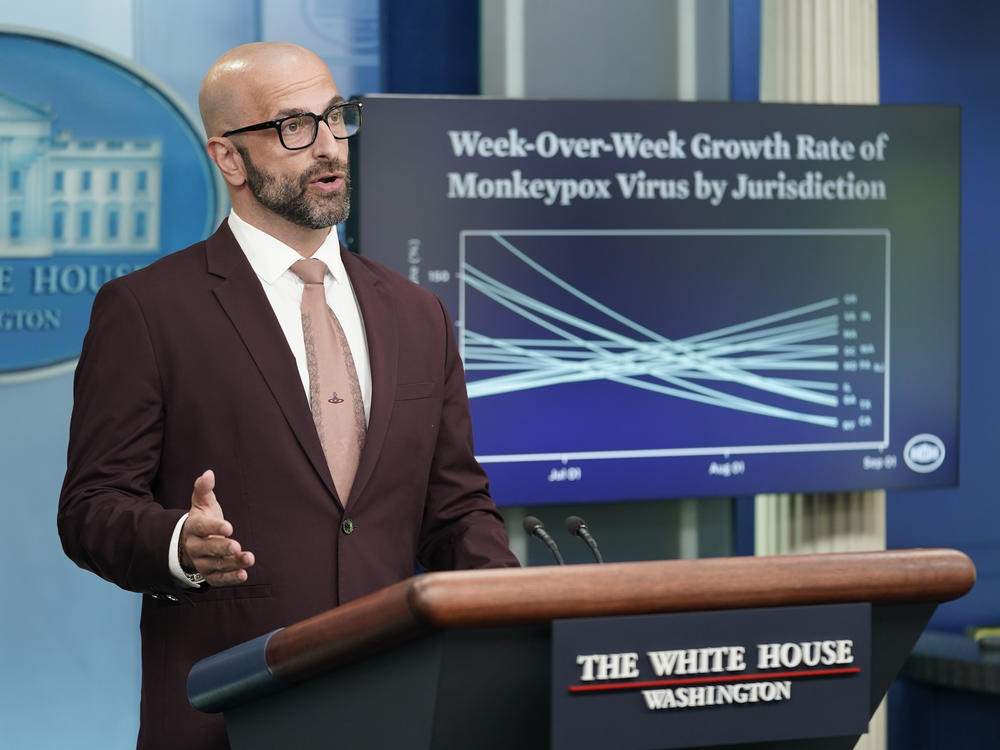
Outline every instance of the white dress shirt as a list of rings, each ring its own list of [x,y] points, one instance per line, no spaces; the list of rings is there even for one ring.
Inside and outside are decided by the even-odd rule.
[[[231,211],[229,218],[229,226],[260,281],[297,363],[300,377],[307,396],[310,390],[300,308],[304,282],[290,270],[291,265],[302,257],[298,252],[271,236],[245,222]],[[337,317],[348,341],[359,380],[367,424],[370,415],[371,395],[371,369],[364,327],[356,297],[342,261],[337,233],[333,229],[312,257],[323,261],[328,269],[325,278],[325,291],[327,303]]]
[[[292,264],[302,258],[298,252],[270,235],[245,222],[232,209],[228,218],[230,229],[260,281],[294,357],[305,393],[309,399],[310,388],[300,308],[304,282],[290,270]],[[327,303],[337,317],[348,341],[357,373],[367,422],[370,416],[372,382],[370,362],[364,326],[359,306],[341,257],[338,236],[334,228],[312,257],[322,260],[327,266],[324,284]],[[191,587],[198,586],[184,573],[179,560],[179,540],[186,513],[175,527],[170,543],[169,566],[175,578]]]

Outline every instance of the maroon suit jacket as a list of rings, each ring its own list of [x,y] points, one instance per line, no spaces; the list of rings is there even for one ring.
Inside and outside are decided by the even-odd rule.
[[[345,508],[336,495],[294,359],[257,278],[225,222],[211,238],[106,285],[98,293],[77,371],[67,470],[59,507],[59,530],[64,549],[75,562],[126,589],[144,593],[141,620],[143,670],[139,748],[227,748],[221,717],[199,713],[187,703],[185,681],[191,665],[205,656],[338,605],[412,575],[416,561],[427,570],[517,565],[489,491],[486,475],[474,459],[465,384],[450,320],[437,297],[376,263],[345,251],[344,259],[365,323],[373,379],[369,431],[354,486]],[[257,557],[246,584],[191,592],[179,586],[168,571],[167,554],[172,530],[190,504],[193,481],[206,468],[215,469],[217,497],[239,543]]]

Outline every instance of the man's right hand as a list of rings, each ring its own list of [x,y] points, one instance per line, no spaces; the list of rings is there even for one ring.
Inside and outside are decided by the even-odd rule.
[[[211,586],[233,585],[245,582],[248,576],[246,569],[254,565],[254,554],[248,551],[243,551],[239,542],[231,538],[233,527],[225,518],[214,492],[215,479],[213,470],[208,470],[195,480],[189,515],[185,521],[180,534],[179,551],[181,566],[186,571],[200,573]]]

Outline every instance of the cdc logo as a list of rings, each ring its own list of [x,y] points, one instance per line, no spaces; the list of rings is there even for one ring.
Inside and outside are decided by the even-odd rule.
[[[929,473],[940,467],[944,460],[946,452],[944,444],[936,435],[924,433],[912,437],[905,445],[903,451],[904,462],[912,471],[920,473]]]
[[[145,265],[165,253],[185,247],[212,232],[224,206],[215,171],[203,149],[201,130],[173,95],[128,62],[63,39],[0,27],[0,174],[0,385],[71,370],[78,356],[94,295],[102,283]]]

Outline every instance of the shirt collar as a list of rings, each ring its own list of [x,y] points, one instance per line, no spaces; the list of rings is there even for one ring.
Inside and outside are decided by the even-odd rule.
[[[229,227],[256,274],[267,283],[272,284],[297,261],[303,258],[298,252],[274,237],[244,221],[231,209],[229,216]],[[346,272],[340,252],[339,238],[335,229],[331,231],[312,257],[323,261],[336,281],[346,281]]]

